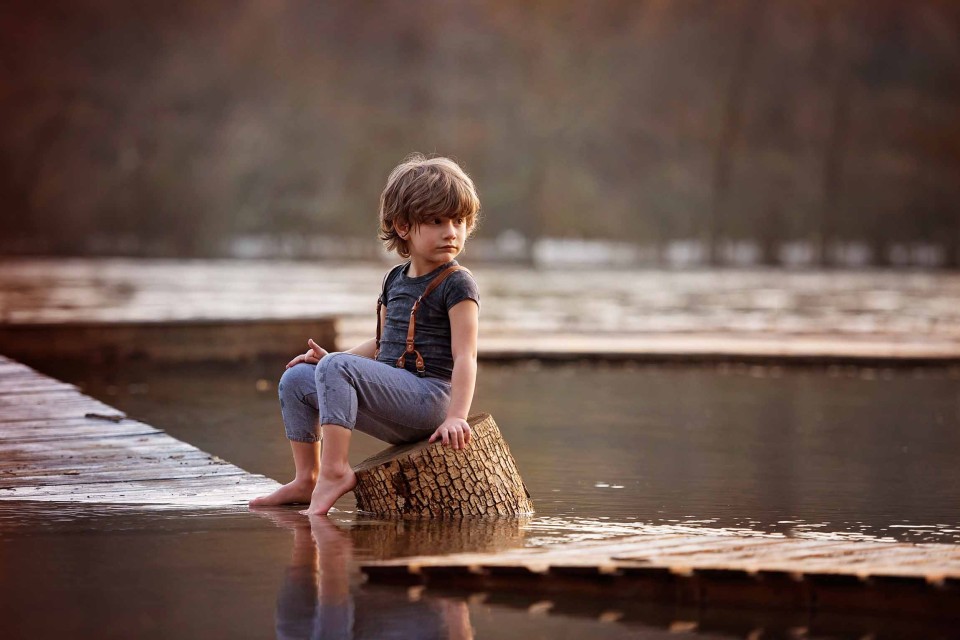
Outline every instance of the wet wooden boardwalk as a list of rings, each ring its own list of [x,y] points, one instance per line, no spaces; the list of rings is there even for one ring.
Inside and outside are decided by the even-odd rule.
[[[475,270],[483,299],[479,356],[488,361],[535,359],[657,362],[846,363],[869,366],[960,365],[960,273],[749,270],[691,271],[477,266]],[[307,335],[324,345],[345,348],[372,337],[371,315],[387,263],[365,264],[227,260],[183,261],[112,259],[0,259],[0,353],[28,362],[54,354],[86,360],[137,357],[172,360],[235,359],[265,355],[284,358],[303,349]]]
[[[0,355],[0,500],[18,500],[152,505],[179,507],[212,507],[244,504],[251,498],[276,488],[278,483],[263,476],[254,475],[168,435],[161,430],[129,418],[117,410],[81,393],[72,385],[55,380]]]
[[[960,617],[960,545],[895,543],[816,538],[786,538],[781,535],[693,535],[685,533],[640,535],[610,540],[564,544],[552,547],[510,550],[493,554],[479,553],[420,557],[364,563],[361,568],[371,582],[421,584],[432,587],[466,589],[475,592],[514,591],[517,597],[537,593],[535,607],[550,608],[550,593],[569,595],[578,591],[611,598],[608,607],[616,610],[616,601],[659,600],[687,606],[750,607]]]

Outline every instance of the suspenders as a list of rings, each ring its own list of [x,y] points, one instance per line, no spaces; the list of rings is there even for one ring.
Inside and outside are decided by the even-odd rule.
[[[397,360],[395,366],[399,368],[404,368],[408,354],[414,354],[417,372],[417,376],[425,377],[425,364],[422,356],[414,347],[416,313],[422,300],[435,290],[447,277],[460,270],[469,271],[460,265],[453,265],[440,273],[430,282],[420,297],[415,301],[410,314],[405,350]],[[381,331],[381,321],[380,317],[383,300],[383,293],[377,303],[376,348],[374,359],[378,357],[380,351]],[[391,272],[385,279],[384,286],[390,277]],[[403,265],[397,268],[402,269]]]

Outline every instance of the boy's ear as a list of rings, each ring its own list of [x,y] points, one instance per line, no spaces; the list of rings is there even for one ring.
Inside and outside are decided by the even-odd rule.
[[[398,234],[404,240],[408,234],[410,230],[410,224],[405,222],[398,221],[394,223],[394,227]]]

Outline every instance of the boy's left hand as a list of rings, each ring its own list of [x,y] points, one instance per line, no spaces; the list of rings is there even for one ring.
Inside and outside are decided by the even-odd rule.
[[[451,446],[455,449],[463,449],[469,444],[471,436],[471,428],[465,419],[459,418],[447,418],[430,437],[428,442],[432,443],[440,439],[443,445]]]

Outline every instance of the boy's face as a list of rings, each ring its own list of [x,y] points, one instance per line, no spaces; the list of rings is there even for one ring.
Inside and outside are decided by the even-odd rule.
[[[437,217],[425,221],[418,225],[413,225],[406,237],[407,243],[411,256],[430,263],[439,265],[450,261],[457,257],[462,251],[467,237],[467,224],[465,218],[457,218]]]

